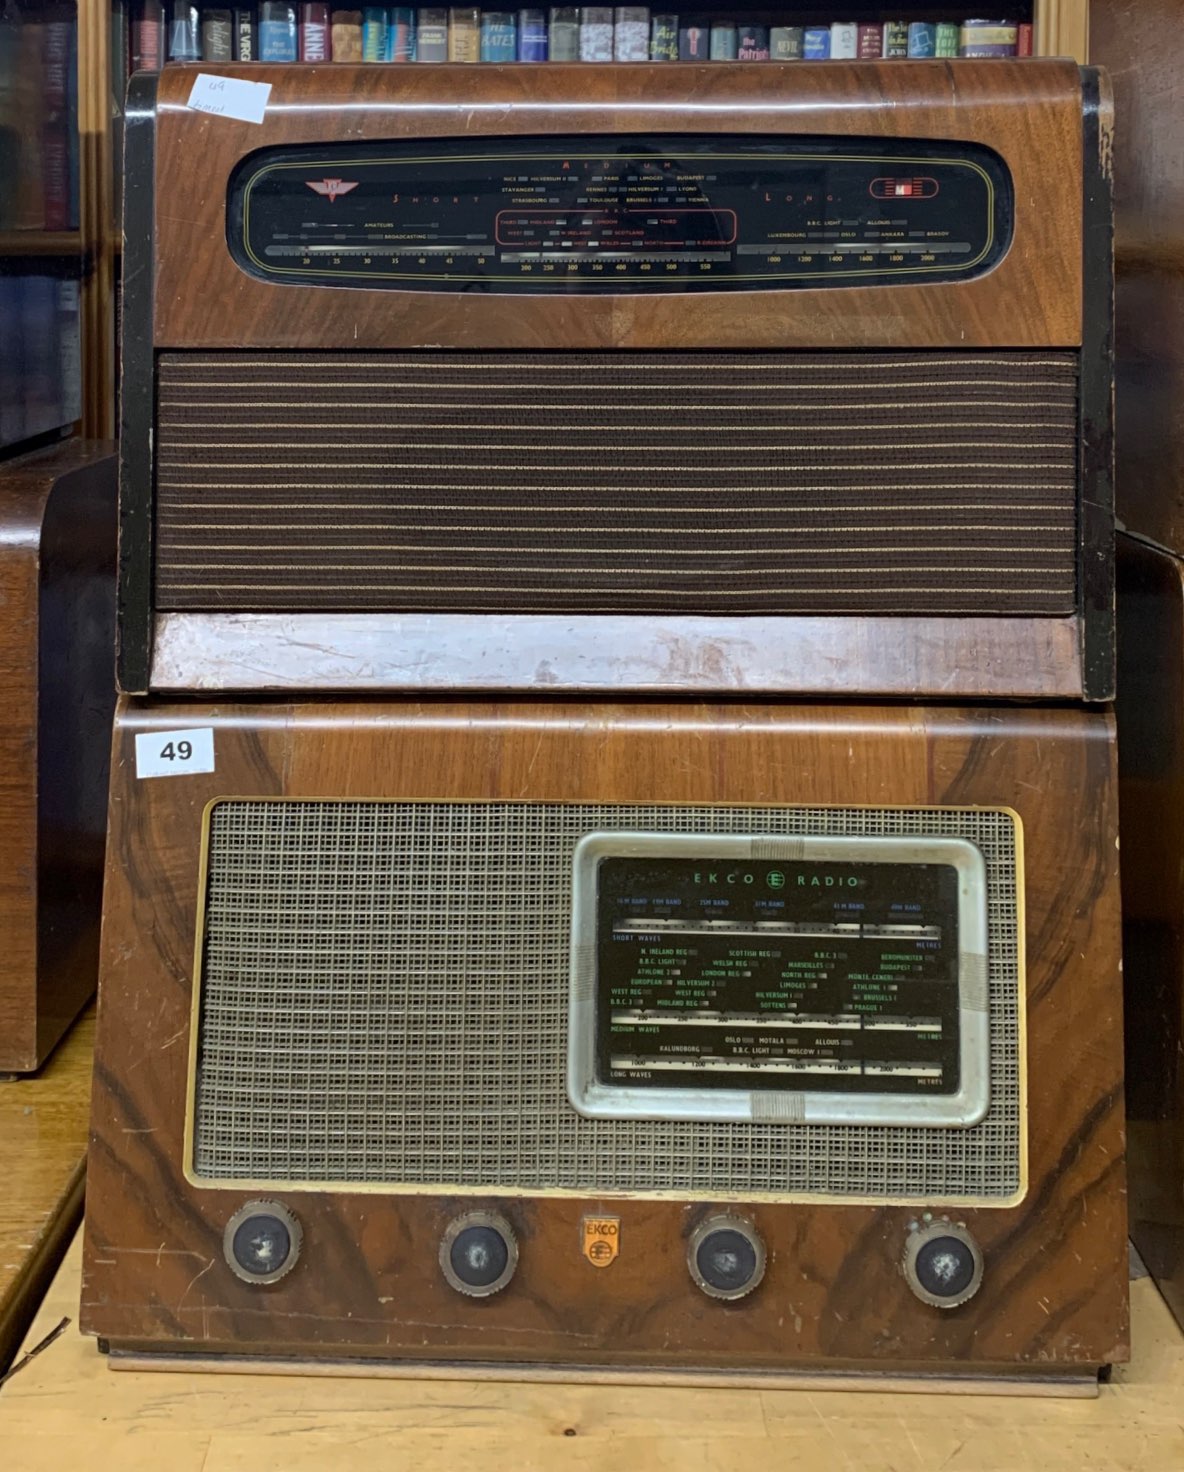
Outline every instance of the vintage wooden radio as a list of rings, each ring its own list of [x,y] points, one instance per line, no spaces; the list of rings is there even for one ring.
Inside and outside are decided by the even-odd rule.
[[[1025,63],[726,67],[234,68],[271,91],[261,123],[188,108],[195,68],[135,80],[129,110],[124,383],[121,682],[126,691],[627,689],[1108,699],[1113,690],[1108,111],[1098,74],[1062,62]]]
[[[1116,791],[1109,717],[1065,709],[396,703],[127,705],[117,725],[81,1322],[125,1364],[147,1355],[325,1361],[496,1371],[798,1373],[825,1369],[1092,1380],[1099,1365],[1125,1356],[1126,1296]],[[204,772],[162,777],[182,747],[201,750]]]
[[[4,950],[0,978],[0,1072],[36,1071],[90,997],[96,985],[111,719],[115,702],[113,671],[115,628],[116,463],[113,444],[77,440],[18,456],[0,467],[0,609],[0,691],[3,701],[0,837],[0,940]]]

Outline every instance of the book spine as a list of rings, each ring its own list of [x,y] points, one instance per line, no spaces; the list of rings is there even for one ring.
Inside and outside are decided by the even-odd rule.
[[[803,52],[805,60],[819,60],[828,59],[830,55],[831,33],[829,27],[805,27],[803,42]]]
[[[928,59],[936,56],[936,24],[928,22],[910,22],[908,28],[907,50],[909,58],[920,59]]]
[[[385,8],[371,7],[363,10],[363,61],[371,63],[386,61],[388,17]]]
[[[830,55],[832,59],[848,60],[856,58],[858,53],[858,27],[855,23],[837,22],[831,25],[831,42]]]
[[[575,7],[554,7],[549,10],[548,29],[548,41],[549,59],[554,62],[572,62],[580,60],[580,26],[579,9]]]
[[[201,17],[202,59],[209,61],[233,61],[233,18],[230,9],[202,10]]]
[[[938,58],[954,58],[958,57],[959,39],[959,26],[953,22],[937,22],[936,29],[935,54]]]
[[[614,12],[614,59],[619,62],[634,62],[647,61],[649,57],[650,31],[650,10],[646,7],[617,7]]]
[[[880,59],[883,53],[883,26],[878,23],[859,24],[857,43],[857,55],[859,59]]]
[[[131,70],[159,70],[164,64],[164,30],[161,0],[145,0],[131,27]]]
[[[795,61],[803,59],[804,41],[804,31],[802,27],[772,27],[770,31],[770,60],[781,62]]]
[[[453,63],[472,64],[481,60],[481,11],[475,8],[453,7],[448,11],[448,60]]]
[[[548,58],[548,30],[546,13],[540,9],[526,9],[518,11],[518,45],[517,58],[520,62],[533,63],[545,62]]]
[[[607,63],[613,60],[614,44],[613,9],[605,7],[580,7],[580,45],[579,60],[589,63]]]
[[[679,17],[675,14],[654,14],[651,21],[649,52],[650,60],[657,62],[670,62],[677,61],[679,57]]]
[[[505,63],[515,61],[517,56],[517,18],[514,12],[502,12],[486,11],[481,13],[480,42],[480,61],[491,63]]]
[[[329,60],[330,54],[329,8],[327,4],[306,4],[300,6],[299,41],[299,57],[302,62],[323,62]]]
[[[738,36],[737,59],[741,61],[768,61],[770,56],[768,28],[762,25],[753,25],[747,24],[738,27]]]
[[[1029,57],[1033,56],[1034,28],[1031,23],[1020,23],[1017,28],[1017,56],[1024,57]]]
[[[1015,56],[1017,51],[1017,27],[1015,23],[981,20],[967,20],[962,23],[958,56],[965,58],[995,58]]]
[[[70,59],[71,23],[51,20],[45,24],[42,81],[44,112],[41,143],[42,161],[44,229],[52,231],[68,229],[70,224],[68,117],[68,75]]]
[[[295,6],[283,3],[263,3],[260,7],[260,15],[258,31],[260,58],[263,62],[287,63],[298,60],[298,29]]]
[[[908,23],[904,21],[885,21],[883,25],[883,43],[882,56],[889,59],[904,58],[908,56]]]
[[[402,7],[392,9],[389,14],[387,37],[387,60],[392,63],[404,64],[415,62],[416,44],[415,9]]]
[[[172,5],[169,35],[168,58],[176,62],[193,62],[201,59],[201,45],[198,8],[182,1]]]
[[[738,59],[738,35],[736,26],[721,22],[711,24],[709,42],[709,55],[711,61],[730,61]]]
[[[257,59],[257,47],[254,18],[251,10],[244,8],[235,11],[235,60],[251,62]]]
[[[440,63],[448,60],[448,13],[446,9],[419,9],[417,22],[416,61],[422,63]]]
[[[332,60],[337,63],[356,63],[362,61],[362,15],[360,11],[333,11],[331,18],[331,48]]]

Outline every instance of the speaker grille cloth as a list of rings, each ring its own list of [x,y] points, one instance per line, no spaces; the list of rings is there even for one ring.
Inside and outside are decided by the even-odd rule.
[[[226,801],[211,813],[192,1166],[199,1177],[538,1190],[794,1193],[929,1199],[1006,1197],[1021,1184],[1015,831],[1008,814],[986,810],[683,808],[623,805],[439,804]],[[565,1092],[572,851],[586,832],[620,828],[670,832],[837,834],[957,834],[980,845],[989,878],[990,1111],[973,1129],[588,1120],[572,1109]]]
[[[436,353],[413,354],[162,353],[158,362],[156,605],[162,610],[762,613],[1069,614],[1075,606],[1077,366],[1075,353],[880,354]]]

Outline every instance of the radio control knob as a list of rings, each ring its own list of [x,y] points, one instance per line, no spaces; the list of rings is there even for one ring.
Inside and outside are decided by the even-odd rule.
[[[499,1213],[471,1212],[453,1219],[442,1237],[439,1255],[440,1266],[446,1280],[456,1291],[471,1297],[487,1297],[497,1293],[509,1283],[517,1267],[518,1254],[515,1236],[508,1222]]]
[[[751,1224],[739,1218],[724,1215],[705,1218],[692,1233],[688,1247],[688,1267],[693,1281],[708,1296],[723,1300],[734,1300],[744,1297],[759,1285],[765,1273],[766,1253],[762,1239]]]
[[[956,1308],[967,1301],[978,1291],[983,1275],[983,1256],[978,1244],[964,1226],[945,1218],[912,1225],[906,1244],[903,1265],[904,1274],[914,1294],[925,1303],[944,1309]]]
[[[235,1212],[226,1224],[223,1239],[224,1255],[232,1271],[245,1282],[261,1285],[277,1282],[296,1266],[302,1243],[302,1232],[298,1220],[289,1209],[277,1201],[255,1200],[246,1203]]]

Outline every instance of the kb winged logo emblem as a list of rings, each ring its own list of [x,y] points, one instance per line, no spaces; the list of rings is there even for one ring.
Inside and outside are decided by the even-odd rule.
[[[346,194],[358,187],[357,181],[346,182],[340,179],[327,179],[306,181],[307,187],[332,202],[338,197]]]

